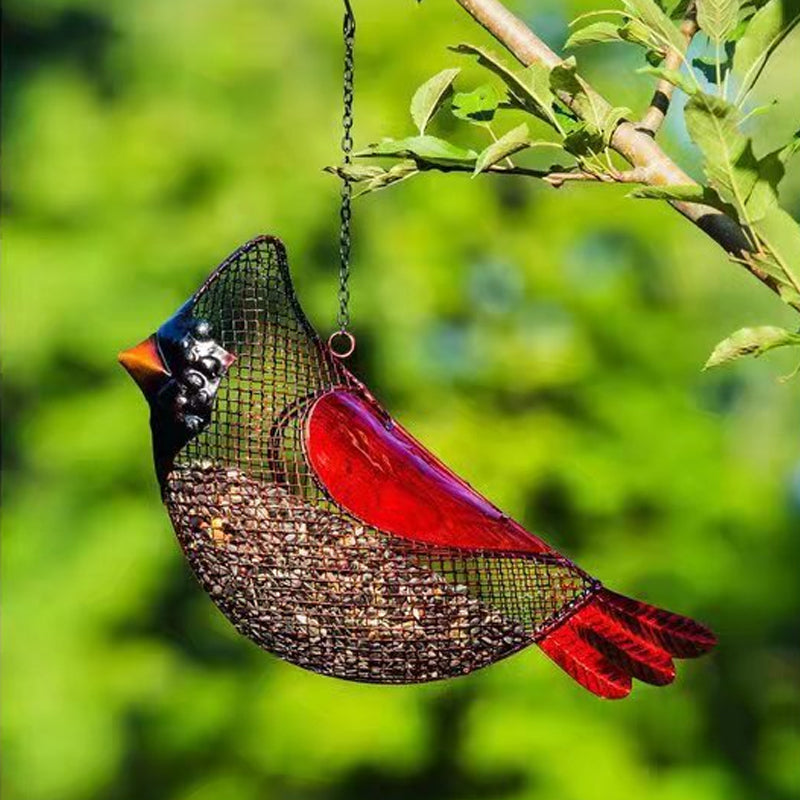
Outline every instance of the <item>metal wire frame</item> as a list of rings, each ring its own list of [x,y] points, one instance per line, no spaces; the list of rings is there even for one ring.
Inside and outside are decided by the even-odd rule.
[[[210,321],[216,340],[237,358],[220,386],[211,424],[179,453],[165,482],[164,498],[181,545],[199,581],[238,630],[265,649],[308,669],[342,678],[379,683],[411,683],[461,675],[510,655],[539,639],[594,594],[596,584],[562,556],[445,548],[400,539],[370,528],[337,506],[314,477],[303,447],[307,412],[315,399],[337,387],[357,389],[361,385],[320,340],[300,308],[292,286],[284,248],[277,238],[259,237],[238,250],[211,275],[193,299],[193,315]]]

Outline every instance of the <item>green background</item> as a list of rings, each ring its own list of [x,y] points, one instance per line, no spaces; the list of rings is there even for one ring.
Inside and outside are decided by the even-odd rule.
[[[704,375],[699,368],[716,342],[744,324],[797,325],[797,317],[666,205],[626,199],[626,188],[572,185],[557,191],[524,179],[428,174],[356,203],[352,314],[359,343],[357,369],[397,418],[488,496],[614,588],[711,623],[721,639],[714,656],[680,666],[677,684],[662,690],[638,685],[630,699],[616,704],[595,700],[534,649],[455,682],[403,688],[362,687],[312,675],[268,656],[237,636],[195,584],[179,552],[153,478],[145,404],[116,361],[116,351],[140,340],[169,316],[216,263],[256,232],[278,233],[288,245],[300,298],[322,332],[331,330],[335,314],[338,185],[321,167],[337,161],[341,87],[340,4],[334,0],[5,0],[4,9],[2,342],[4,379],[3,572],[2,576],[4,800],[197,800],[450,799],[779,800],[800,797],[800,468],[798,383],[777,384],[797,358],[785,352]],[[454,3],[444,0],[358,0],[356,143],[414,133],[406,108],[414,88],[434,72],[463,62],[446,45],[489,40]],[[617,104],[643,110],[651,89],[636,48],[613,45],[578,54],[588,77]],[[764,76],[760,100],[780,97],[784,104],[752,125],[760,149],[785,142],[797,123],[796,35]],[[594,3],[521,0],[511,6],[559,48],[570,18]],[[678,112],[665,130],[665,145],[690,169],[697,170]],[[800,213],[800,171],[795,164],[783,186],[784,206]],[[467,64],[460,87],[484,78]]]

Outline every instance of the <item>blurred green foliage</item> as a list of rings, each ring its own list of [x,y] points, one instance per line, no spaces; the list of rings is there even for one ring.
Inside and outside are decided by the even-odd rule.
[[[533,649],[466,679],[420,687],[382,688],[335,682],[279,662],[238,637],[190,578],[160,503],[151,464],[146,407],[114,356],[153,330],[185,299],[214,264],[255,232],[275,232],[287,241],[302,302],[323,332],[335,317],[337,182],[320,168],[337,160],[340,101],[340,5],[334,0],[6,0],[4,7],[2,342],[3,346],[3,795],[6,800],[230,800],[305,799],[614,800],[787,800],[800,796],[800,412],[796,384],[776,385],[775,377],[794,368],[793,353],[783,351],[711,374],[699,370],[715,343],[738,327],[768,323],[796,327],[797,317],[667,206],[626,200],[624,187],[573,186],[557,191],[520,179],[430,174],[356,204],[353,301],[359,371],[400,420],[490,497],[617,589],[709,622],[722,642],[713,657],[683,665],[674,687],[639,687],[625,703],[605,704],[582,690]],[[359,2],[356,142],[365,144],[387,130],[414,132],[406,106],[415,86],[453,62],[447,44],[488,40],[452,2]],[[581,52],[584,73],[616,104],[642,110],[652,87],[626,49],[612,45]],[[796,37],[771,64],[761,95],[784,98],[777,115],[752,119],[753,135],[766,148],[797,129]],[[511,5],[559,48],[566,37],[566,20],[594,6],[586,0],[521,0]],[[782,204],[799,215],[800,177],[796,163],[782,186]],[[680,157],[688,142],[677,122],[666,129],[667,146]]]

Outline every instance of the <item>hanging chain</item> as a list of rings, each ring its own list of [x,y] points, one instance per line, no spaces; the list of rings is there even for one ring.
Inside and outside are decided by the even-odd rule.
[[[334,351],[334,354],[344,357],[351,354],[355,346],[355,340],[348,331],[350,320],[349,305],[350,297],[349,282],[350,274],[352,185],[348,175],[342,175],[340,218],[340,261],[338,298],[340,303],[337,318],[338,330],[331,336],[330,344],[337,338],[346,339],[345,351]],[[354,67],[355,18],[349,0],[344,0],[345,10],[343,24],[343,33],[345,48],[344,65],[342,135],[341,144],[344,168],[348,167],[352,161],[353,140],[352,136],[353,118]]]

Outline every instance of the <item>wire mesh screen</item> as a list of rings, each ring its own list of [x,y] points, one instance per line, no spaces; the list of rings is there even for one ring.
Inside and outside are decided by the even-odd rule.
[[[537,640],[593,592],[591,579],[559,555],[458,549],[423,544],[380,532],[360,522],[337,505],[315,479],[304,451],[304,425],[313,401],[335,388],[361,386],[331,354],[310,326],[295,299],[282,244],[266,236],[243,246],[214,272],[193,299],[192,316],[210,322],[212,338],[237,358],[219,386],[210,425],[180,450],[165,480],[164,497],[179,540],[201,584],[240,632],[264,648],[293,663],[324,674],[368,682],[411,683],[464,674],[502,658]]]

